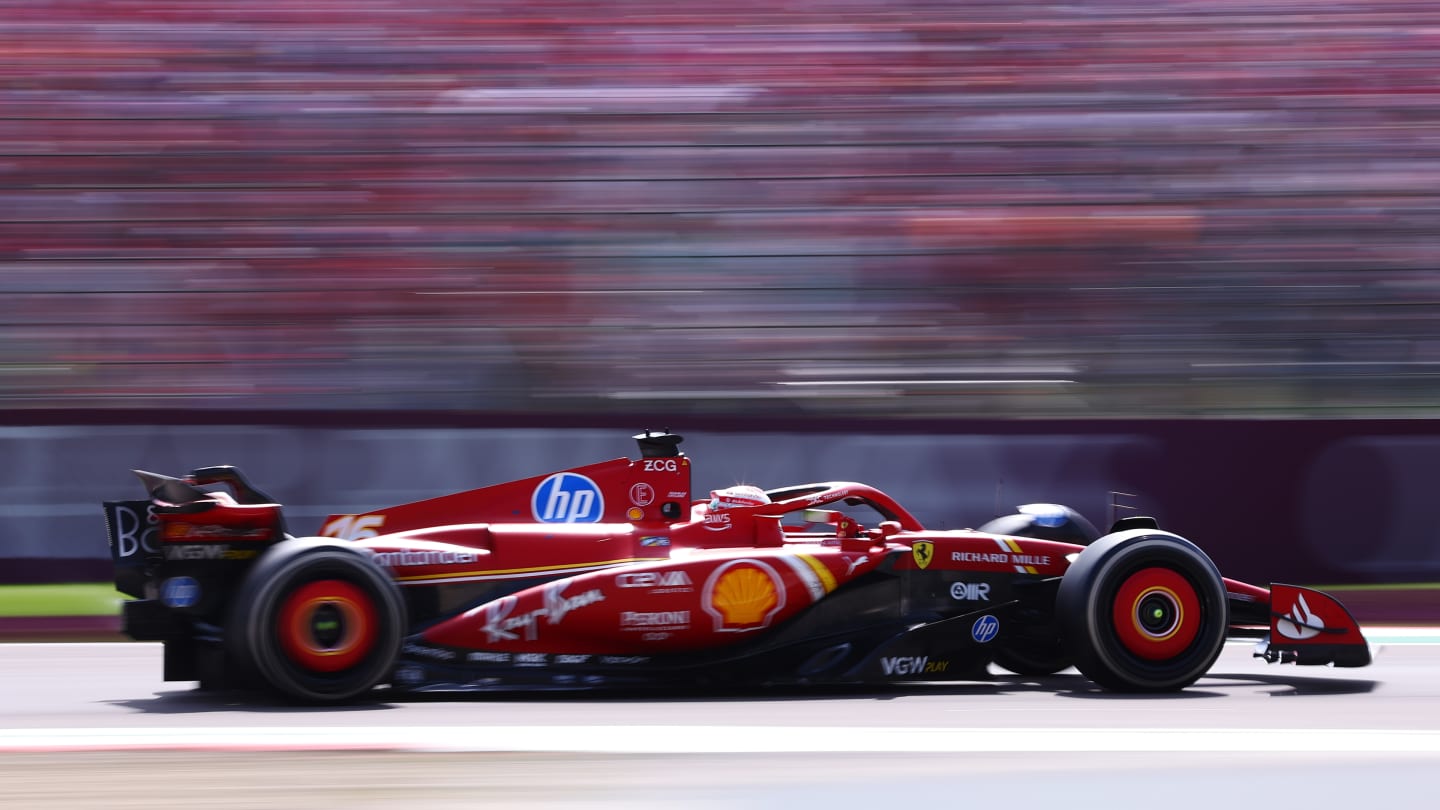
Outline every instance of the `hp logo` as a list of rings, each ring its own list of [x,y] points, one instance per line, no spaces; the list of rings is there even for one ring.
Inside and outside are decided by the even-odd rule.
[[[162,603],[171,608],[182,609],[192,607],[199,601],[200,593],[200,586],[196,579],[186,576],[179,576],[166,579],[162,585],[160,594]]]
[[[590,523],[599,522],[604,512],[603,496],[594,481],[578,473],[562,472],[547,477],[537,487],[532,496],[532,513],[537,521],[545,523]]]
[[[984,615],[974,622],[971,633],[975,642],[982,644],[990,642],[998,635],[1000,625],[998,620],[992,615]]]

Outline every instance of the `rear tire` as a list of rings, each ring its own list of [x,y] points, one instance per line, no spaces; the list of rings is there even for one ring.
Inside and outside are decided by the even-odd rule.
[[[1028,504],[1020,506],[1018,512],[994,518],[979,527],[979,531],[997,534],[1055,541],[1087,546],[1101,537],[1100,532],[1092,523],[1077,511],[1069,507],[1057,504]]]
[[[308,703],[344,702],[366,693],[391,674],[405,626],[403,600],[390,575],[359,550],[343,542],[319,538],[289,539],[269,549],[247,575],[231,608],[226,639],[231,657],[272,689],[289,698]]]
[[[1220,654],[1228,628],[1228,603],[1223,579],[1212,561],[1198,547],[1179,536],[1154,529],[1137,529],[1108,535],[1085,549],[1065,573],[1057,594],[1056,607],[1062,638],[1079,671],[1101,686],[1120,691],[1153,692],[1180,690],[1190,685],[1206,673]]]

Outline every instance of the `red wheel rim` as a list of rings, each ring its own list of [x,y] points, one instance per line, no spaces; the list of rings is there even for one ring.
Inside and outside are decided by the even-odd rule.
[[[1172,569],[1155,567],[1138,570],[1123,582],[1114,600],[1112,620],[1119,639],[1128,651],[1145,660],[1161,661],[1173,658],[1184,652],[1197,637],[1202,619],[1200,599],[1193,585],[1184,577]]]
[[[283,650],[290,660],[307,670],[326,673],[344,670],[360,662],[375,644],[377,629],[375,608],[369,596],[357,585],[341,580],[320,580],[305,584],[290,594],[281,606],[278,616],[279,639]]]

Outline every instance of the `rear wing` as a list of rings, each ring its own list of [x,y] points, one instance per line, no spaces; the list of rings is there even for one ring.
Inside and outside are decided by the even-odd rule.
[[[1267,638],[1257,645],[1254,655],[1272,663],[1294,663],[1300,665],[1333,665],[1339,667],[1357,667],[1370,665],[1372,658],[1370,647],[1355,619],[1338,600],[1320,591],[1298,586],[1275,583],[1270,588],[1270,630]]]
[[[108,543],[115,569],[116,590],[135,598],[146,598],[145,585],[161,559],[159,547],[159,527],[151,500],[103,501]]]
[[[158,580],[167,566],[176,565],[186,569],[201,565],[251,559],[265,546],[286,537],[281,506],[250,486],[242,474],[232,467],[212,467],[196,470],[183,479],[134,469],[151,498],[143,500],[103,501],[108,545],[114,567],[117,590],[138,599],[154,598]],[[201,485],[224,484],[231,492],[200,489]]]

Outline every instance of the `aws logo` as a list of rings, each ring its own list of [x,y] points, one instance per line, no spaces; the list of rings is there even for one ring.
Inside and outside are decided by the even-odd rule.
[[[596,483],[586,476],[570,472],[560,472],[547,477],[536,488],[532,496],[532,513],[537,521],[544,523],[594,523],[600,521],[604,513],[604,501],[602,493]]]
[[[732,515],[724,512],[713,512],[705,514],[704,527],[707,531],[726,531],[732,528]]]

